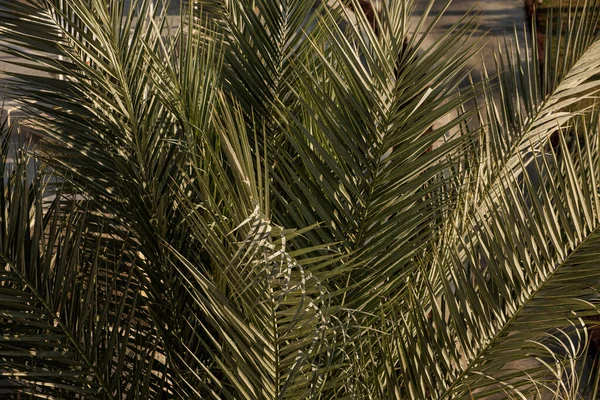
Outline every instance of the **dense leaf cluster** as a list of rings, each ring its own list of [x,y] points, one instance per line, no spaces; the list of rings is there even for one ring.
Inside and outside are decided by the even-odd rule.
[[[558,21],[570,28],[548,36],[547,56],[538,58],[536,39],[528,39],[524,49],[509,41],[497,50],[497,75],[470,84],[466,63],[478,50],[465,44],[474,21],[466,17],[435,42],[428,39],[440,16],[414,15],[412,1],[382,0],[375,10],[357,1],[257,0],[196,0],[175,17],[160,0],[0,0],[0,41],[3,52],[19,56],[28,69],[13,74],[8,94],[18,99],[40,141],[35,148],[17,145],[8,125],[3,126],[0,203],[0,393],[38,398],[133,399],[167,398],[264,399],[344,398],[411,399],[531,398],[540,395],[561,398],[595,397],[600,376],[588,336],[599,311],[600,267],[600,122],[596,100],[600,87],[599,7],[585,3],[575,18]]]

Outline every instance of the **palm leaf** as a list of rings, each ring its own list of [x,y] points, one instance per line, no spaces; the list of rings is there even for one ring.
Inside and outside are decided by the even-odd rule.
[[[513,49],[508,43],[497,53],[499,76],[465,88],[466,64],[477,48],[466,44],[473,21],[466,16],[430,47],[425,40],[441,16],[416,18],[411,18],[413,3],[383,1],[377,12],[365,16],[358,1],[198,1],[184,9],[177,27],[166,13],[167,3],[139,0],[127,11],[121,1],[0,2],[4,51],[24,57],[29,67],[47,75],[14,74],[14,84],[28,83],[21,101],[38,115],[43,158],[59,176],[62,190],[50,209],[41,205],[41,179],[28,191],[22,166],[4,198],[5,299],[1,303],[16,339],[7,334],[6,368],[25,390],[51,396],[110,397],[161,396],[229,398],[457,398],[496,395],[525,398],[550,390],[556,396],[575,396],[580,390],[580,360],[586,351],[587,318],[597,315],[598,163],[598,40],[595,34],[598,10],[589,3],[565,21],[571,34],[549,32],[543,71],[530,47]],[[553,40],[565,45],[559,53],[551,51]],[[28,352],[38,352],[32,365]],[[556,137],[561,150],[550,146]]]

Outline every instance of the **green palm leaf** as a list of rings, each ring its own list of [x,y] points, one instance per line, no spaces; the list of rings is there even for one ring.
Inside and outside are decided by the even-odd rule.
[[[0,1],[2,51],[20,56],[31,72],[12,74],[11,92],[36,119],[36,128],[43,141],[36,153],[58,179],[41,170],[29,178],[24,157],[12,168],[3,157],[5,176],[1,193],[0,312],[3,334],[0,344],[0,372],[12,392],[59,398],[484,398],[491,395],[520,398],[550,395],[565,398],[587,395],[598,378],[595,368],[589,378],[588,335],[598,312],[597,242],[599,238],[598,109],[595,101],[600,85],[600,46],[597,35],[598,8],[586,2],[578,13],[559,20],[569,33],[548,31],[543,64],[533,55],[534,41],[519,49],[508,42],[496,53],[498,76],[468,85],[467,62],[478,50],[466,40],[475,21],[466,16],[431,46],[426,39],[442,16],[413,15],[414,3],[382,1],[376,13],[364,15],[359,1],[197,1],[182,5],[181,16],[168,15],[168,2],[140,0],[128,7],[120,0],[5,1]]]

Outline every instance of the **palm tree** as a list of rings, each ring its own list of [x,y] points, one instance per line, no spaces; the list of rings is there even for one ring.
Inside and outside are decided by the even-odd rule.
[[[2,393],[35,398],[217,398],[221,399],[380,398],[416,399],[509,398],[595,398],[599,379],[596,355],[588,344],[598,314],[600,222],[600,125],[595,97],[600,90],[599,8],[587,3],[561,23],[570,29],[547,35],[545,67],[541,73],[533,38],[524,49],[507,44],[497,55],[497,75],[468,85],[467,61],[478,49],[465,44],[474,20],[467,17],[430,46],[425,39],[438,19],[412,16],[413,2],[381,1],[381,8],[367,19],[359,3],[288,0],[201,0],[183,7],[181,19],[167,15],[163,1],[135,0],[129,9],[119,0],[0,0],[2,51],[23,57],[29,69],[14,76],[9,90],[29,112],[41,141],[27,157],[24,145],[11,159],[8,126],[4,126],[0,226],[0,366]]]

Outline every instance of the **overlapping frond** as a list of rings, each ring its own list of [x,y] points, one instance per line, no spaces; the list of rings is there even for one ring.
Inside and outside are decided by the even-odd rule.
[[[481,214],[474,205],[464,219],[472,233],[462,237],[460,245],[446,249],[447,261],[436,266],[434,282],[441,284],[441,294],[433,290],[434,284],[429,283],[427,290],[431,307],[427,313],[423,312],[414,328],[420,334],[410,333],[411,341],[444,342],[443,348],[430,347],[433,354],[443,350],[444,356],[434,364],[414,361],[414,369],[425,375],[435,377],[435,386],[427,389],[433,391],[447,385],[441,396],[456,396],[483,397],[501,389],[513,397],[531,396],[531,390],[538,390],[545,384],[550,384],[549,390],[564,394],[564,388],[556,387],[556,377],[534,360],[551,364],[582,358],[585,354],[587,338],[576,336],[582,325],[577,319],[597,314],[598,277],[595,256],[598,245],[597,161],[598,147],[597,143],[598,121],[596,117],[589,119],[580,118],[573,133],[582,140],[574,142],[569,150],[557,155],[550,151],[542,153],[535,159],[535,171],[544,175],[534,186],[531,175],[506,178],[503,189],[486,198],[491,214]],[[572,340],[577,350],[569,353],[547,342],[562,331]],[[568,149],[564,134],[560,132],[561,144]],[[463,252],[467,254],[467,264],[460,258]],[[569,321],[574,321],[579,327],[573,330]],[[434,370],[419,370],[427,364]],[[459,350],[450,352],[451,343]],[[573,389],[575,393],[580,389],[577,385]],[[409,348],[402,351],[407,355]]]
[[[2,190],[1,316],[6,322],[0,347],[0,370],[14,392],[85,398],[185,397],[194,398],[479,398],[500,393],[521,398],[549,391],[557,397],[573,397],[584,392],[579,380],[591,317],[598,316],[597,242],[600,238],[597,92],[600,88],[598,9],[586,3],[579,14],[564,21],[569,33],[549,32],[543,68],[530,48],[512,50],[508,43],[497,56],[499,76],[486,79],[481,87],[465,84],[467,60],[477,49],[466,45],[472,21],[467,16],[431,45],[425,40],[441,17],[412,16],[413,2],[382,1],[370,9],[360,1],[204,0],[185,4],[180,16],[168,15],[168,2],[139,0],[126,9],[122,0],[0,1],[2,50],[20,56],[35,73],[13,74],[13,91],[35,116],[43,142],[39,152],[59,178],[64,193],[45,205],[40,174],[30,187],[21,163]]]
[[[35,160],[26,155],[26,148],[19,137],[11,138],[4,129],[2,137],[0,217],[0,259],[3,266],[0,272],[0,291],[1,295],[0,386],[3,394],[18,392],[40,398],[54,398],[84,396],[88,398],[119,398],[132,389],[150,398],[169,391],[165,386],[167,374],[162,343],[144,308],[136,276],[138,261],[132,251],[136,244],[127,240],[126,234],[104,226],[107,221],[85,211],[85,203],[64,197],[52,189],[50,176],[39,171]]]

